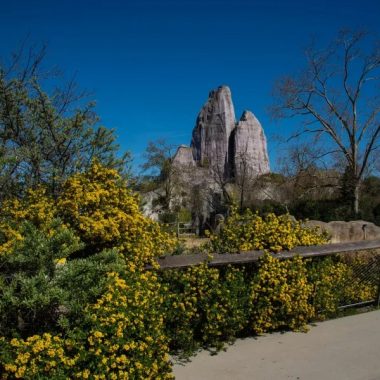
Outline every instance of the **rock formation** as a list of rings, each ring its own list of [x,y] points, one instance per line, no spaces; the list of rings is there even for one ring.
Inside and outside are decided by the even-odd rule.
[[[193,158],[192,148],[185,145],[180,145],[182,146],[179,146],[173,158],[173,163],[177,165],[185,166],[186,167],[192,167],[196,165],[196,164]]]
[[[184,145],[179,146],[173,158],[172,184],[172,194],[171,205],[188,205],[195,212],[198,225],[203,225],[204,221],[209,217],[211,212],[221,208],[222,200],[225,195],[233,186],[241,181],[242,169],[244,165],[249,177],[244,177],[244,182],[269,172],[269,164],[266,141],[263,129],[254,115],[249,111],[244,112],[238,123],[236,123],[234,107],[232,101],[230,89],[226,86],[222,86],[209,93],[208,99],[199,112],[192,134],[191,147]],[[161,194],[157,192],[150,197],[146,197],[145,214],[153,218],[159,218],[156,203]],[[260,197],[259,191],[255,196]]]
[[[202,108],[197,118],[193,131],[191,145],[194,160],[199,166],[208,167],[212,170],[217,170],[219,174],[223,174],[224,178],[232,179],[236,176],[241,174],[243,165],[249,176],[254,176],[264,174],[269,172],[269,163],[266,139],[261,125],[252,112],[248,111],[244,112],[239,122],[236,124],[234,108],[232,101],[230,89],[226,86],[222,86],[217,89],[210,92],[209,97],[206,103]]]
[[[244,112],[239,121],[231,136],[232,141],[231,145],[230,160],[232,169],[235,177],[246,175],[253,177],[270,172],[266,139],[264,132],[260,123],[251,111],[244,111]]]
[[[201,110],[197,118],[195,127],[193,131],[191,146],[193,150],[193,158],[202,166],[208,166],[224,173],[228,172],[228,154],[229,140],[231,133],[235,126],[235,116],[234,109],[231,97],[231,90],[226,86],[222,86],[217,89],[210,92],[208,100]]]
[[[370,222],[359,220],[346,222],[344,221],[336,221],[326,222],[311,220],[304,223],[306,227],[319,227],[325,231],[329,234],[331,243],[339,243],[355,241],[366,240],[373,240],[380,239],[380,227]]]

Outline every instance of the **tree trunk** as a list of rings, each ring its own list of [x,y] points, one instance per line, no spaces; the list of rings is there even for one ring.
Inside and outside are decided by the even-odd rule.
[[[360,180],[358,180],[355,182],[354,189],[353,204],[352,206],[355,217],[357,217],[359,214],[359,206],[360,188]]]
[[[241,213],[243,211],[244,199],[244,189],[242,186],[240,197],[240,209]]]
[[[360,193],[361,179],[357,172],[356,168],[351,168],[353,167],[348,166],[345,171],[342,177],[342,184],[341,195],[344,202],[350,209],[351,217],[357,218],[359,214],[359,205]]]

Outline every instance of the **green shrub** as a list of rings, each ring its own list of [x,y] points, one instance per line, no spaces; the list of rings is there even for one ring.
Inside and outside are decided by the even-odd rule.
[[[226,253],[237,253],[241,251],[262,249],[274,252],[291,249],[297,246],[306,246],[320,244],[324,244],[327,240],[327,235],[317,228],[309,228],[303,227],[301,222],[293,220],[289,215],[284,215],[278,216],[272,214],[262,217],[247,210],[242,214],[239,214],[236,209],[232,209],[231,215],[226,220],[219,234],[210,236],[211,241],[209,248],[210,252]]]
[[[29,222],[24,222],[19,228],[19,232],[23,239],[16,241],[9,252],[0,255],[0,266],[2,270],[0,276],[0,335],[9,337],[20,335],[25,336],[50,331],[55,328],[59,315],[58,310],[64,297],[70,294],[69,285],[61,288],[57,282],[61,269],[58,263],[59,260],[64,260],[80,247],[79,241],[70,230],[63,226],[59,220],[55,220],[49,225],[50,237]]]
[[[105,292],[95,303],[87,306],[82,322],[64,337],[58,334],[52,335],[48,333],[31,336],[25,339],[15,338],[8,340],[0,338],[1,357],[0,362],[1,373],[6,374],[4,378],[45,379],[87,378],[100,379],[172,379],[170,361],[169,363],[167,340],[163,328],[162,301],[155,273],[132,272],[123,278],[116,273],[110,273],[108,277],[109,283]]]
[[[166,290],[165,300],[166,302],[165,309],[166,329],[172,349],[185,355],[191,354],[194,350],[202,346],[221,348],[224,342],[233,340],[240,332],[244,330],[247,324],[248,307],[249,303],[245,270],[231,267],[221,268],[208,268],[205,263],[182,271],[178,270],[162,272],[161,278]]]
[[[151,270],[143,269],[155,256],[174,251],[176,240],[161,230],[159,225],[145,218],[138,210],[138,199],[115,172],[95,164],[90,171],[73,176],[63,186],[63,193],[56,201],[45,195],[43,189],[36,189],[23,199],[4,203],[0,220],[0,369],[2,378],[49,379],[83,378],[104,379],[172,379],[168,350],[187,356],[200,346],[219,350],[225,341],[231,341],[239,336],[281,329],[304,330],[311,319],[334,315],[341,301],[358,302],[375,296],[375,279],[362,276],[371,259],[369,255],[357,255],[352,258],[340,257],[305,260],[298,257],[288,260],[280,260],[267,252],[256,264],[210,268],[207,263],[182,270],[157,271],[155,264]],[[278,217],[270,214],[263,218],[248,211],[241,216],[234,209],[218,236],[211,237],[209,252],[233,252],[258,248],[274,252],[300,245],[321,244],[327,238],[316,230],[306,229],[287,215]]]
[[[260,263],[257,274],[253,280],[251,301],[252,313],[250,317],[250,321],[253,331],[257,333],[261,333],[282,328],[289,328],[293,330],[304,330],[306,325],[314,316],[315,310],[310,303],[310,299],[312,287],[307,280],[307,272],[304,259],[297,257],[287,260],[280,260],[267,253],[260,258]]]
[[[0,335],[1,339],[0,372],[4,378],[43,378],[50,379],[73,378],[125,378],[164,379],[171,378],[171,369],[163,326],[162,304],[163,296],[154,273],[141,273],[146,263],[153,263],[154,256],[169,252],[175,247],[176,241],[172,236],[163,232],[158,224],[144,217],[138,209],[138,197],[126,188],[126,183],[117,172],[94,163],[88,171],[71,177],[64,183],[61,195],[56,200],[47,195],[43,188],[32,189],[23,199],[13,199],[4,203],[0,217],[0,266],[5,269],[0,274]],[[115,326],[122,326],[122,333],[115,333]]]

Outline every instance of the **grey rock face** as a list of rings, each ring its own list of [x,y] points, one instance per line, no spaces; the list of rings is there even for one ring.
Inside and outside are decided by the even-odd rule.
[[[232,148],[230,154],[230,159],[233,171],[235,176],[247,176],[250,178],[270,172],[266,138],[262,126],[256,117],[249,111],[244,111],[242,116],[231,136],[232,142]]]
[[[265,135],[259,122],[251,112],[245,111],[238,123],[236,123],[234,107],[232,101],[230,89],[226,86],[221,86],[215,90],[211,91],[207,101],[199,112],[192,134],[191,146],[181,145],[177,150],[173,158],[174,169],[171,173],[173,186],[173,204],[190,205],[195,210],[200,224],[220,205],[224,195],[224,191],[234,191],[240,175],[243,161],[247,165],[248,175],[244,180],[269,172],[269,163]],[[160,194],[156,192],[145,198],[144,214],[154,218],[158,218],[158,211],[155,205]],[[261,187],[255,190],[256,197],[266,199],[269,193],[268,188]]]
[[[185,145],[181,145],[177,150],[173,158],[173,164],[187,167],[191,167],[195,166],[195,162],[193,158],[192,149],[192,148]]]
[[[191,146],[192,147],[194,160],[198,162],[201,166],[207,166],[218,170],[227,173],[228,169],[228,160],[229,138],[235,126],[235,114],[231,96],[231,90],[226,86],[222,86],[217,89],[210,92],[208,100],[201,110],[197,118],[196,125],[193,131]]]
[[[197,118],[195,127],[193,130],[191,146],[194,160],[198,166],[208,167],[215,172],[215,170],[226,179],[232,179],[242,175],[252,177],[270,172],[266,138],[262,126],[255,116],[249,111],[244,112],[239,122],[236,125],[234,107],[232,101],[230,89],[226,86],[222,86],[210,92],[208,100],[201,110]]]
[[[360,220],[347,222],[341,221],[333,221],[326,223],[326,222],[310,220],[305,222],[305,226],[310,227],[314,227],[318,226],[329,234],[331,243],[339,243],[364,240],[373,240],[380,239],[380,228],[374,224],[370,222]]]

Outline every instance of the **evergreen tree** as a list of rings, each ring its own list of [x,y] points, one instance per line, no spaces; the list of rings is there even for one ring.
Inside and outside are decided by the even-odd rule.
[[[46,185],[54,195],[59,192],[60,186],[69,175],[87,168],[94,156],[105,166],[121,169],[125,171],[129,158],[128,154],[118,157],[114,131],[98,125],[99,120],[94,111],[94,103],[85,101],[85,93],[79,93],[73,81],[68,82],[64,87],[48,92],[42,87],[54,88],[53,77],[43,72],[42,64],[46,49],[42,48],[38,51],[31,49],[27,55],[24,50],[14,55],[9,65],[0,64],[0,199],[12,195],[20,195],[27,188],[40,184]]]

